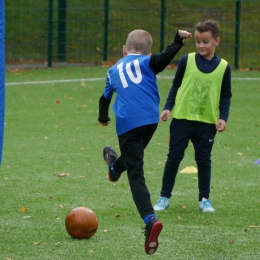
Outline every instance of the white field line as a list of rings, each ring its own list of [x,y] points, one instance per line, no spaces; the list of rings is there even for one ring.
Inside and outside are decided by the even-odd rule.
[[[30,85],[47,84],[64,83],[77,82],[96,81],[98,81],[103,80],[105,85],[105,78],[84,78],[80,79],[75,79],[59,80],[55,80],[37,81],[19,82],[12,82],[4,84],[7,86],[24,85]],[[260,78],[232,78],[232,80],[245,81],[260,81]],[[173,79],[173,77],[169,76],[157,76],[157,79]]]
[[[51,80],[41,81],[17,82],[6,83],[5,85],[7,86],[16,85],[25,85],[48,84],[63,83],[78,82],[93,81],[97,81],[104,80],[105,83],[105,78],[84,78],[82,79],[76,79],[58,80]]]

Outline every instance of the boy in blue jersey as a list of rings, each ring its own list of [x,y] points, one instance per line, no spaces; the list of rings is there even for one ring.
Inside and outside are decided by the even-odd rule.
[[[219,26],[217,22],[212,20],[206,20],[196,24],[194,36],[196,43],[196,53],[192,53],[183,56],[178,65],[174,80],[165,105],[160,117],[161,121],[169,120],[171,111],[173,118],[170,125],[170,140],[168,157],[165,165],[161,188],[160,197],[154,207],[155,211],[166,210],[170,205],[170,199],[174,185],[179,165],[184,156],[184,152],[190,140],[192,142],[195,152],[195,158],[198,169],[199,209],[203,212],[215,212],[209,199],[211,176],[211,153],[214,142],[214,138],[217,131],[222,132],[225,130],[229,112],[231,96],[231,71],[230,67],[226,61],[216,56],[215,51],[220,42],[219,33]]]
[[[118,157],[116,153],[110,146],[106,146],[103,150],[103,155],[104,159],[108,165],[108,176],[110,181],[115,182],[119,179],[122,173],[126,170],[133,199],[140,215],[146,225],[145,230],[145,252],[148,254],[154,254],[158,247],[158,238],[163,226],[155,214],[151,201],[150,194],[146,186],[143,167],[144,150],[152,137],[157,127],[159,120],[159,105],[160,99],[156,82],[156,74],[163,71],[180,49],[182,48],[184,39],[188,39],[192,36],[189,32],[181,30],[177,32],[174,40],[160,54],[150,54],[150,50],[152,45],[152,37],[147,31],[141,30],[135,30],[130,32],[123,48],[124,57],[108,70],[105,89],[99,101],[99,122],[105,125],[110,121],[108,111],[113,93],[117,93],[113,108],[116,119],[116,129],[118,137],[121,156]]]

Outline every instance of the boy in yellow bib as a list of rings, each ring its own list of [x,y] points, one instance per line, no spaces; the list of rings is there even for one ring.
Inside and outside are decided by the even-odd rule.
[[[219,26],[217,22],[212,20],[206,20],[198,23],[195,27],[194,37],[196,42],[196,53],[191,53],[183,56],[179,62],[175,77],[165,105],[164,110],[160,116],[161,121],[167,121],[172,111],[172,121],[170,125],[170,140],[168,157],[165,165],[160,196],[154,208],[157,211],[168,209],[170,205],[170,200],[180,162],[183,158],[190,139],[193,144],[195,152],[195,158],[198,169],[199,209],[203,212],[215,212],[209,199],[211,176],[211,153],[214,142],[214,138],[217,131],[222,132],[225,130],[229,112],[231,96],[231,71],[230,67],[226,61],[216,56],[215,51],[220,42],[219,33]]]

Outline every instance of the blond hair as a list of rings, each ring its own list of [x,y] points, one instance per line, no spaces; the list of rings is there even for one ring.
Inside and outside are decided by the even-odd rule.
[[[147,55],[151,54],[150,53],[151,48],[153,41],[151,35],[146,31],[140,29],[136,29],[129,33],[125,45],[128,53],[135,52]]]

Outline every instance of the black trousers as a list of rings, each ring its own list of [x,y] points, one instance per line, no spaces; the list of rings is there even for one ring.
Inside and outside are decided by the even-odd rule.
[[[175,179],[178,171],[179,165],[184,156],[185,149],[186,149],[190,140],[193,144],[195,152],[195,159],[198,169],[198,178],[199,198],[199,202],[203,197],[208,199],[210,192],[211,170],[211,153],[214,142],[214,138],[216,134],[216,128],[215,124],[209,124],[201,122],[185,120],[173,119],[170,126],[170,138],[169,151],[165,166],[164,171],[162,182],[161,196],[164,197],[170,198],[175,184]]]
[[[153,205],[152,207],[151,201],[150,194],[146,185],[145,180],[143,167],[144,163],[144,150],[148,144],[152,137],[157,127],[157,124],[152,124],[139,127],[131,130],[119,136],[118,137],[121,154],[115,162],[113,168],[119,173],[123,173],[126,169],[128,178],[133,199],[135,204],[142,219],[144,219],[147,215],[154,214]]]

